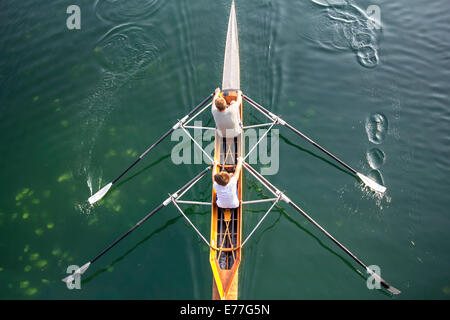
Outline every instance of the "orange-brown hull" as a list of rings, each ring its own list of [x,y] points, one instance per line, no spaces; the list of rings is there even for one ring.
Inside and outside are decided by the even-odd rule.
[[[238,281],[239,267],[241,259],[242,223],[242,204],[236,209],[221,209],[216,206],[216,194],[213,188],[212,196],[211,237],[210,263],[213,271],[213,299],[221,299],[234,300],[238,298]],[[223,138],[216,133],[215,152],[215,160],[224,165],[224,169],[231,172],[235,166],[237,157],[241,156],[242,152],[242,134],[235,139],[231,138],[226,139],[226,144],[224,149]],[[243,181],[241,172],[238,181],[238,195],[240,202],[242,199],[242,189]],[[225,100],[230,101],[236,98],[237,92],[233,91],[225,94]],[[242,103],[240,107],[241,120],[242,122]]]

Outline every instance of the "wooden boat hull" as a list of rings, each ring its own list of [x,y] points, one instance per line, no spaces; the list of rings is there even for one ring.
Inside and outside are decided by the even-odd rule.
[[[211,239],[210,262],[213,272],[213,299],[237,300],[238,296],[238,281],[239,267],[241,259],[242,223],[242,192],[243,180],[241,171],[238,181],[238,197],[240,201],[240,206],[235,210],[217,208],[216,199],[216,194],[213,188],[212,196]],[[236,139],[232,138],[225,139],[225,149],[224,146],[224,139],[216,133],[215,146],[215,160],[224,165],[224,169],[233,173],[237,158],[243,153],[243,136],[241,133]],[[230,101],[236,99],[237,93],[236,91],[225,93],[225,100]],[[239,108],[242,122],[242,103]],[[219,171],[220,167],[215,170]]]
[[[213,273],[213,299],[238,299],[238,274],[241,257],[242,209],[242,170],[238,180],[238,195],[240,202],[240,206],[234,210],[223,210],[217,207],[216,200],[216,192],[212,189],[211,239],[210,262]],[[238,32],[234,0],[232,2],[229,18],[225,49],[223,73],[222,88],[223,96],[229,104],[232,100],[236,100],[240,86],[240,70],[239,49]],[[233,171],[238,158],[243,153],[243,135],[241,134],[236,138],[231,138],[223,139],[216,131],[215,142],[215,160],[222,164],[229,163],[225,167],[226,170]],[[242,102],[240,108],[240,115],[241,123],[243,123],[242,112]]]

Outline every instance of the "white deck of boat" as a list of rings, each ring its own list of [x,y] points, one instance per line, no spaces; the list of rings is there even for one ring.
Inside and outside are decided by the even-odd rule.
[[[234,1],[233,0],[230,12],[227,35],[224,62],[223,75],[222,86],[222,90],[235,89],[240,89],[240,71],[239,48],[238,31],[235,7]]]

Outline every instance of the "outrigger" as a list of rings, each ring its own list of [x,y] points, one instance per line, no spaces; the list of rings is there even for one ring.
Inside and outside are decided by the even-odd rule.
[[[189,125],[190,122],[210,107],[213,94],[210,94],[188,114],[180,120],[115,179],[88,199],[91,205],[103,198],[114,184],[153,149],[175,130],[182,129],[185,133],[212,163],[216,160],[220,164],[216,170],[226,170],[233,173],[239,156],[244,159],[243,166],[247,172],[263,185],[274,197],[267,199],[249,200],[243,201],[243,176],[241,172],[238,182],[238,195],[241,205],[235,209],[222,209],[217,206],[215,192],[213,188],[211,202],[206,202],[182,200],[183,195],[207,174],[211,170],[212,166],[207,167],[181,188],[172,194],[158,206],[144,217],[134,226],[101,252],[93,259],[67,277],[62,280],[68,284],[85,272],[89,267],[93,263],[157,212],[172,203],[210,249],[210,261],[213,277],[212,299],[238,299],[238,283],[239,267],[242,257],[242,249],[255,231],[275,206],[281,201],[287,203],[307,219],[372,276],[385,289],[392,294],[400,294],[399,290],[393,287],[372,270],[330,234],[286,195],[271,183],[245,161],[255,148],[275,125],[283,125],[328,155],[354,174],[368,187],[378,193],[384,193],[387,188],[358,172],[285,121],[243,93],[243,99],[250,105],[269,119],[269,123],[246,126],[241,125],[243,130],[256,127],[268,127],[264,134],[250,150],[244,156],[243,141],[243,132],[236,138],[230,139],[219,137],[216,131],[214,159],[204,150],[192,136],[187,129],[207,129],[214,130],[214,128],[201,128]],[[238,32],[234,0],[231,5],[226,42],[222,87],[222,94],[228,102],[235,100],[240,89],[240,72]],[[211,226],[210,241],[198,230],[181,208],[179,204],[185,204],[211,206]],[[242,228],[243,206],[263,202],[271,203],[267,211],[243,241]],[[243,107],[241,103],[240,108],[241,123],[244,123],[242,116]]]

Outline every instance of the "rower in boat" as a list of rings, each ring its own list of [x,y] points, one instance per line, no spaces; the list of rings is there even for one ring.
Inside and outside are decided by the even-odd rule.
[[[214,161],[214,167],[212,176],[213,178],[213,187],[216,192],[217,197],[216,202],[219,208],[226,209],[234,209],[239,207],[240,202],[239,202],[237,185],[241,170],[242,166],[242,159],[243,158],[239,157],[237,165],[234,172],[230,173],[224,170],[214,174],[217,170],[218,161]]]
[[[213,98],[211,111],[215,121],[216,125],[216,130],[220,137],[225,138],[235,138],[242,132],[240,117],[240,106],[242,102],[242,94],[239,89],[238,94],[236,100],[232,100],[229,105],[226,100],[222,95],[220,88],[216,88],[214,97]]]

